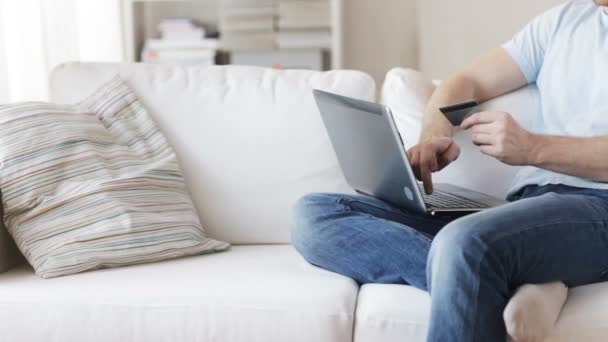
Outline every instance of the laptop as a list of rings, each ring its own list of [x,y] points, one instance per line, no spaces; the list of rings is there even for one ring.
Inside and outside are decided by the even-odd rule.
[[[425,194],[422,185],[415,177],[399,132],[396,127],[391,111],[387,106],[342,96],[319,90],[313,90],[314,97],[343,173],[349,185],[359,193],[375,197],[397,206],[406,210],[434,215],[463,215],[498,206],[507,203],[506,201],[481,193],[453,185],[440,183],[434,185],[434,192],[430,195]]]

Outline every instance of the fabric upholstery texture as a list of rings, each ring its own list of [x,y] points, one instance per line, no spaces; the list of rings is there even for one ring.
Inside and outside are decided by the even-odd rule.
[[[114,74],[118,73],[125,79],[160,127],[177,154],[193,199],[205,228],[212,237],[236,244],[269,243],[289,243],[292,204],[305,193],[322,191],[341,192],[352,192],[344,179],[312,95],[312,89],[315,88],[372,101],[375,96],[375,84],[369,75],[356,71],[338,71],[322,72],[299,70],[278,70],[242,66],[180,67],[163,65],[71,63],[57,68],[52,74],[51,91],[53,102],[72,103],[92,91]]]
[[[426,341],[430,308],[430,297],[428,293],[411,286],[384,284],[367,284],[360,287],[357,303],[355,334],[354,342],[400,342],[404,341],[413,342],[422,342]]]
[[[0,181],[5,223],[17,244],[39,276],[46,278],[76,273],[97,268],[121,266],[224,250],[230,246],[226,243],[207,238],[190,198],[174,152],[165,138],[131,90],[120,78],[116,77],[77,105],[57,105],[41,103],[24,103],[0,107]]]
[[[312,266],[304,261],[291,246],[287,245],[261,246],[235,246],[228,252],[202,256],[196,256],[157,263],[110,269],[45,280],[35,277],[27,266],[23,265],[0,275],[0,342],[106,342],[110,341],[133,342],[208,342],[215,341],[246,342],[351,342],[353,337],[354,312],[357,298],[358,286],[353,280]]]

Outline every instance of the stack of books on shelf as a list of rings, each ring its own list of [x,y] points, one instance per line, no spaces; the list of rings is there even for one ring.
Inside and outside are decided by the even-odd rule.
[[[215,64],[215,58],[219,43],[217,39],[205,38],[206,34],[205,29],[196,25],[189,19],[163,19],[158,28],[161,34],[161,39],[148,39],[145,44],[141,57],[142,61],[146,63],[158,63],[188,65],[211,65]]]
[[[278,7],[278,23],[277,46],[282,49],[305,48],[312,48],[327,49],[331,48],[332,41],[331,30],[331,9],[330,0],[279,0]]]
[[[275,48],[275,24],[276,10],[275,0],[221,0],[220,7],[219,29],[222,48],[228,50],[234,51],[249,50],[271,50]]]

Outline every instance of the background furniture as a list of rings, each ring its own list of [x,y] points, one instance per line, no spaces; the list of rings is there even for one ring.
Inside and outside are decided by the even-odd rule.
[[[381,82],[387,70],[397,64],[419,69],[432,78],[444,78],[480,54],[507,41],[535,16],[563,2],[563,0],[540,0],[531,2],[524,0],[503,1],[497,0],[467,0],[456,2],[447,2],[440,0],[352,0],[335,4],[333,27],[337,33],[333,50],[335,58],[334,67],[362,70],[372,75],[377,82]],[[183,3],[183,0],[124,0],[125,28],[133,27],[137,28],[152,27],[162,12],[180,14],[187,13],[183,4],[175,6],[176,1]],[[197,16],[214,23],[217,0],[196,0]],[[126,56],[134,56],[132,52],[125,48]],[[130,46],[127,33],[125,46]],[[125,61],[134,61],[133,57],[129,57]]]
[[[156,27],[162,18],[179,17],[188,17],[205,24],[212,29],[217,29],[220,14],[221,0],[122,0],[121,9],[123,36],[124,61],[129,62],[139,61],[139,57],[144,41],[149,38],[155,38],[158,34]],[[339,69],[343,67],[343,34],[342,30],[343,10],[343,0],[330,0],[331,8],[331,30],[332,42],[329,51],[330,60],[327,66],[332,69]],[[291,66],[289,57],[300,49],[288,49],[292,54],[271,54],[266,58],[274,58],[281,63]],[[306,54],[310,54],[313,49],[305,49]],[[231,53],[230,49],[224,52]],[[255,58],[250,61],[255,62]]]

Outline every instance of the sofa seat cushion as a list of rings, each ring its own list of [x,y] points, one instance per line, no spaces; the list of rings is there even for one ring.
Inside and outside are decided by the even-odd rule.
[[[405,341],[409,342],[426,341],[428,322],[430,314],[430,297],[427,292],[418,289],[411,286],[386,284],[366,284],[361,287],[358,300],[356,314],[355,337],[354,342],[401,342]]]
[[[28,266],[20,266],[0,275],[0,321],[2,325],[1,341],[21,342],[38,341],[56,342],[137,341],[187,341],[191,342],[226,341],[234,342],[311,341],[343,342],[352,341],[352,331],[358,286],[350,279],[308,265],[289,244],[270,246],[238,246],[226,253],[193,257],[125,268],[110,269],[45,280],[36,277]]]
[[[422,342],[426,340],[428,321],[430,314],[430,296],[425,292],[410,286],[398,285],[369,284],[361,287],[356,311],[355,342],[374,342],[378,341],[389,342]],[[549,342],[569,342],[578,341],[595,342],[605,341],[608,334],[608,326],[605,321],[608,316],[608,283],[600,283],[569,289],[568,298],[552,332],[544,341]]]
[[[568,289],[568,298],[558,318],[554,331],[545,341],[548,342],[569,342],[573,341],[600,342],[606,341],[608,336],[608,282],[600,283],[572,288]]]

